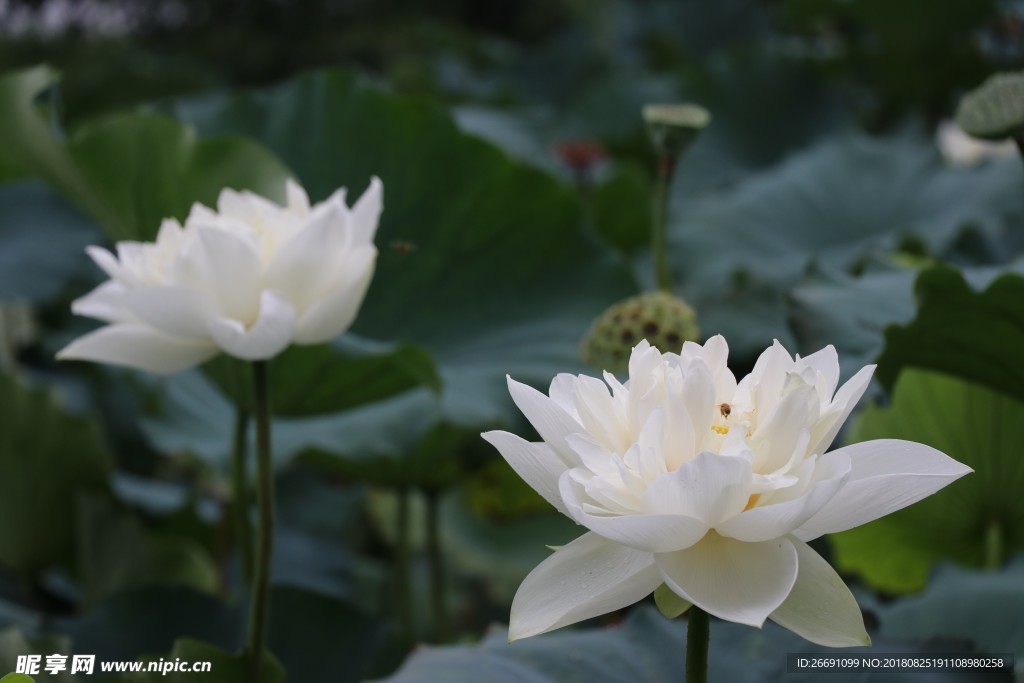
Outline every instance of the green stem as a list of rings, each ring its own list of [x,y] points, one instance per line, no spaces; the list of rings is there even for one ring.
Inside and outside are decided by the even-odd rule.
[[[709,618],[707,613],[694,605],[690,609],[688,615],[688,622],[685,679],[686,683],[706,683],[707,679],[709,635]]]
[[[985,549],[985,565],[987,569],[996,570],[1002,566],[1003,562],[1003,533],[1002,526],[997,520],[992,520],[986,528],[984,545]]]
[[[443,642],[447,640],[448,634],[448,621],[447,604],[445,592],[444,561],[440,538],[440,521],[439,517],[440,497],[439,492],[431,490],[426,493],[427,519],[427,540],[430,574],[434,637],[437,642]]]
[[[249,412],[237,408],[233,441],[231,468],[232,494],[232,513],[237,547],[239,551],[242,573],[246,586],[251,585],[253,577],[253,547],[251,523],[249,515],[250,511],[247,470],[247,435],[249,420]]]
[[[403,486],[399,489],[398,494],[395,570],[396,589],[395,593],[396,605],[401,633],[407,643],[411,643],[413,639],[411,580],[411,557],[410,516],[409,511],[411,494],[408,487]]]
[[[669,191],[677,160],[676,155],[666,154],[659,155],[652,211],[652,224],[651,241],[652,255],[654,262],[656,282],[659,289],[665,292],[671,292],[671,278],[669,266],[667,240]]]
[[[251,600],[247,650],[250,658],[250,682],[259,683],[261,665],[265,644],[269,602],[269,583],[274,534],[274,485],[271,452],[271,421],[267,361],[253,361],[253,372],[255,400],[257,466],[259,523],[256,558]]]

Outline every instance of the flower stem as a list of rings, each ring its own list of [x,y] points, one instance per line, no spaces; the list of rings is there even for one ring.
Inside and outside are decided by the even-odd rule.
[[[233,441],[231,468],[232,496],[232,513],[236,542],[241,560],[242,575],[246,586],[251,585],[253,574],[253,560],[252,532],[249,514],[249,499],[247,469],[247,434],[250,415],[244,410],[237,408]]]
[[[434,638],[438,642],[444,642],[448,635],[448,623],[447,604],[445,592],[444,561],[440,538],[440,521],[439,516],[440,498],[439,491],[429,489],[426,493],[426,501],[427,543],[430,572]]]
[[[253,361],[253,375],[255,395],[256,438],[258,487],[259,533],[256,549],[256,560],[250,605],[250,613],[247,650],[250,658],[250,682],[259,683],[265,643],[269,602],[269,579],[273,549],[274,529],[274,485],[271,452],[271,423],[267,361]]]
[[[1002,525],[996,520],[992,520],[986,528],[984,545],[985,551],[985,567],[990,570],[997,570],[1002,566],[1003,560],[1003,532]]]
[[[685,679],[686,683],[706,683],[707,679],[709,635],[709,617],[706,613],[695,605],[689,609],[688,619],[686,662]]]
[[[411,581],[411,549],[410,526],[410,489],[406,486],[402,486],[398,492],[398,497],[396,533],[395,579],[396,583],[395,596],[401,634],[408,644],[413,640]]]
[[[668,259],[668,249],[667,240],[669,191],[677,160],[677,155],[665,153],[659,155],[652,211],[652,225],[651,242],[652,256],[654,261],[656,282],[659,289],[665,292],[671,292],[671,278]]]

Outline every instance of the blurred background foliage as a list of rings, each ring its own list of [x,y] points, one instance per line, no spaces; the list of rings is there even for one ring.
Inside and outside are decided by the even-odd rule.
[[[211,204],[224,185],[280,197],[285,177],[296,176],[317,201],[342,184],[356,197],[375,173],[386,184],[377,275],[353,332],[326,347],[290,350],[275,361],[275,453],[280,501],[268,672],[292,681],[596,680],[681,677],[683,624],[664,622],[647,606],[584,627],[507,646],[500,628],[517,585],[546,553],[579,533],[522,483],[478,434],[495,426],[530,434],[507,395],[504,374],[544,387],[557,372],[594,372],[579,359],[579,341],[603,309],[654,285],[648,242],[655,169],[639,110],[651,101],[693,101],[710,109],[713,119],[682,160],[671,189],[669,244],[675,291],[695,308],[703,335],[726,334],[737,375],[775,338],[801,354],[834,343],[845,375],[878,360],[878,379],[844,439],[909,438],[932,444],[975,468],[976,473],[910,510],[816,544],[854,586],[880,652],[1013,652],[1024,663],[1024,467],[1024,365],[1024,174],[1013,143],[979,149],[950,124],[959,99],[993,72],[1024,68],[1024,4],[1014,0],[722,0],[316,1],[310,0],[8,0],[0,5],[0,625],[0,673],[26,652],[96,653],[101,659],[171,656],[215,659],[223,681],[243,680],[236,654],[244,638],[247,487],[238,487],[235,455],[252,445],[243,374],[226,358],[169,379],[100,366],[54,363],[53,352],[94,323],[70,316],[70,301],[100,281],[83,246],[152,237],[163,216],[183,217],[194,200]],[[784,652],[815,650],[781,628],[754,630],[716,622],[712,629],[712,676],[740,682],[802,680],[784,671]],[[973,680],[972,675],[912,676],[914,680]]]

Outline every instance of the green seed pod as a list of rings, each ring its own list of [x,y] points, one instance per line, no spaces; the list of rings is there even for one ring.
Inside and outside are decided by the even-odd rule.
[[[1002,140],[1007,138],[1021,136],[1024,131],[1024,71],[995,74],[984,81],[981,85],[965,95],[961,100],[956,113],[956,121],[963,131],[974,137],[987,140]]]
[[[677,158],[682,155],[699,133],[710,121],[710,113],[701,106],[693,104],[647,104],[641,111],[647,126],[649,136],[657,154]]]
[[[598,317],[581,343],[581,356],[585,362],[600,369],[616,372],[626,371],[632,348],[643,339],[663,352],[678,352],[685,341],[695,341],[699,339],[699,329],[694,309],[682,299],[662,291],[654,291],[640,294],[613,305]]]

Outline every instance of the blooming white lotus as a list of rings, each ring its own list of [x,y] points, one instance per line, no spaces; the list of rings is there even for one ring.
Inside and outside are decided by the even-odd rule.
[[[687,342],[680,354],[662,353],[643,341],[633,349],[626,384],[605,372],[605,382],[588,376],[557,375],[547,396],[509,378],[510,395],[544,440],[534,444],[503,430],[484,433],[518,474],[557,509],[590,530],[549,557],[524,580],[513,601],[509,637],[513,640],[541,633],[627,606],[664,584],[684,600],[723,619],[759,627],[769,618],[813,642],[831,646],[865,645],[869,642],[856,601],[835,571],[806,542],[825,534],[849,529],[916,502],[972,470],[926,445],[896,440],[869,441],[826,452],[870,380],[874,366],[864,368],[838,390],[839,362],[833,346],[803,358],[792,356],[777,342],[760,356],[751,374],[738,383],[726,365],[728,347],[719,335],[702,346]]]
[[[107,325],[76,340],[58,353],[58,358],[98,361],[170,374],[201,363],[221,351],[246,360],[263,360],[275,356],[291,344],[315,344],[330,340],[351,326],[372,277],[377,253],[373,240],[382,206],[382,183],[376,177],[351,209],[345,203],[345,189],[340,189],[323,202],[311,207],[305,190],[291,180],[287,181],[287,203],[284,207],[253,193],[225,189],[220,194],[216,211],[195,203],[183,226],[173,219],[164,220],[155,243],[121,242],[116,245],[117,256],[97,246],[86,250],[111,279],[71,305],[75,313],[106,321]]]

